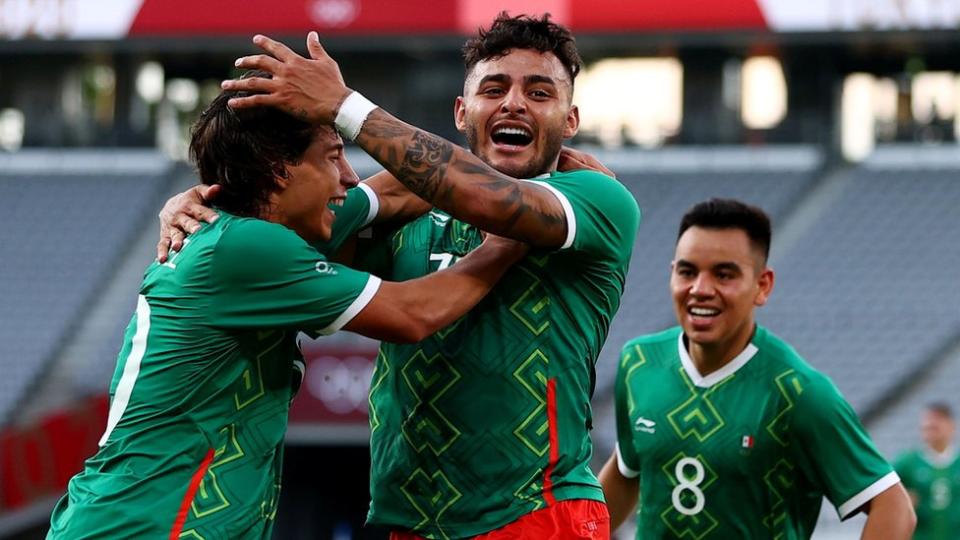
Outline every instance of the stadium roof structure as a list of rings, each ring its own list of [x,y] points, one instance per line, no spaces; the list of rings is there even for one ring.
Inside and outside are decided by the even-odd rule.
[[[250,0],[239,4],[230,0],[74,0],[56,1],[16,0],[0,3],[0,35],[14,40],[118,40],[140,37],[173,37],[247,35],[251,33],[298,34],[312,29],[330,35],[415,34],[470,34],[487,23],[502,9],[514,14],[551,12],[555,19],[579,33],[602,32],[721,32],[726,31],[813,32],[956,29],[960,26],[960,7],[953,2],[865,2],[858,0],[680,0],[665,2],[658,0],[514,0],[495,3],[478,0]]]

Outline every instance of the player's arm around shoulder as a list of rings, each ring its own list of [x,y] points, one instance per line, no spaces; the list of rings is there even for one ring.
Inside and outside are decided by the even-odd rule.
[[[526,254],[529,246],[516,241],[488,234],[482,245],[448,268],[419,278],[403,282],[384,282],[368,304],[343,328],[377,339],[399,343],[412,343],[420,341],[454,322],[475,306],[492,288],[510,267]]]
[[[861,537],[865,539],[910,539],[917,521],[908,495],[896,472],[876,448],[855,412],[829,378],[815,371],[803,378],[800,384],[803,389],[797,400],[797,410],[793,418],[793,431],[803,452],[807,454],[806,464],[808,468],[814,468],[824,483],[825,494],[838,508],[841,520],[862,511],[869,515]]]

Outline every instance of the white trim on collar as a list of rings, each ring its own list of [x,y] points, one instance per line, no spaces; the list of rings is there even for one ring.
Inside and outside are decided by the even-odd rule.
[[[720,369],[706,376],[702,376],[698,370],[690,357],[683,340],[684,334],[682,331],[678,338],[678,350],[682,366],[695,386],[703,388],[707,388],[721,381],[734,373],[744,366],[759,350],[752,342],[731,361]]]
[[[942,453],[938,453],[928,447],[923,450],[922,455],[927,462],[937,468],[945,468],[953,464],[953,462],[958,458],[957,448],[950,444]]]

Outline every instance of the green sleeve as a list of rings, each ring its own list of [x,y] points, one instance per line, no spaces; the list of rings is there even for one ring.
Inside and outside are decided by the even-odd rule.
[[[619,264],[629,261],[641,219],[640,210],[632,194],[617,180],[593,171],[576,171],[568,173],[561,173],[540,184],[548,187],[557,195],[565,211],[568,227],[568,236],[561,249],[570,249],[588,254],[598,259],[610,261]]]
[[[223,328],[234,329],[282,328],[302,331],[312,336],[333,333],[341,328],[366,306],[376,293],[380,283],[379,278],[328,261],[294,232],[280,225],[253,219],[237,221],[224,231],[212,254],[211,269],[216,284],[211,302],[212,324]]]
[[[897,474],[876,448],[854,411],[830,380],[822,375],[816,374],[801,383],[802,390],[797,398],[797,409],[792,418],[793,445],[798,454],[799,465],[806,475],[826,496],[836,508],[841,519],[851,516],[864,504],[899,481]]]
[[[621,352],[615,384],[615,412],[617,435],[617,451],[618,467],[622,475],[631,479],[639,476],[640,466],[640,460],[633,442],[633,431],[630,419],[631,399],[628,375],[630,368],[635,360],[633,350],[638,346],[628,342]]]
[[[328,257],[332,256],[346,240],[356,234],[370,224],[376,216],[379,210],[379,203],[376,195],[372,189],[363,184],[349,190],[343,206],[339,207],[334,206],[330,207],[336,217],[333,224],[331,239],[329,241],[317,243],[314,247],[321,253]]]

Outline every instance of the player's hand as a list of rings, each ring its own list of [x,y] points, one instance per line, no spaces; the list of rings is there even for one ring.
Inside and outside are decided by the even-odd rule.
[[[262,35],[255,35],[253,42],[268,54],[241,57],[234,63],[239,68],[263,70],[272,74],[272,79],[257,77],[224,81],[221,85],[223,89],[249,92],[253,95],[229,99],[228,105],[237,109],[259,106],[270,106],[275,107],[302,120],[316,124],[332,124],[340,106],[351,91],[346,86],[337,64],[324,50],[315,31],[307,35],[307,47],[311,58],[304,58],[283,44]]]
[[[587,169],[602,173],[608,176],[616,178],[615,173],[609,169],[593,156],[587,153],[564,146],[561,151],[558,163],[558,170],[562,172]]]
[[[508,238],[484,232],[484,239],[481,245],[478,249],[491,250],[495,250],[500,258],[503,260],[504,264],[511,265],[523,258],[528,253],[530,248],[529,244]]]
[[[214,199],[222,187],[215,185],[198,185],[169,199],[165,204],[158,216],[160,220],[160,239],[157,245],[157,258],[160,263],[166,262],[170,250],[179,251],[182,247],[184,238],[199,229],[201,220],[213,224],[220,216],[205,204]]]

